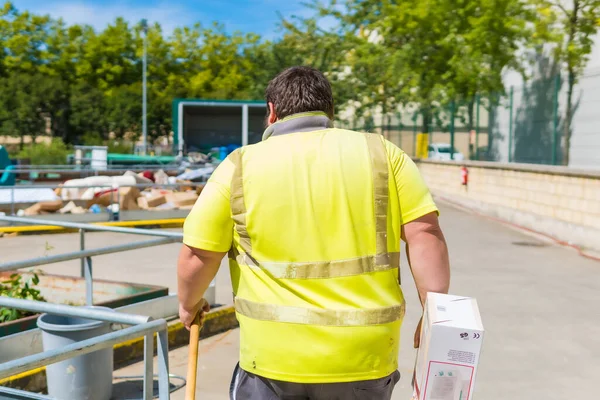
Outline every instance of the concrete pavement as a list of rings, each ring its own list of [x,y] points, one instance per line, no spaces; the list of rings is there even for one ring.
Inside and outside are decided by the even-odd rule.
[[[475,393],[475,399],[493,400],[516,399],[540,400],[591,399],[598,397],[596,379],[600,374],[600,325],[598,307],[600,300],[600,263],[579,257],[575,252],[543,241],[497,223],[441,204],[441,222],[449,243],[453,273],[451,293],[478,298],[486,333]],[[153,248],[94,258],[94,275],[101,278],[166,285],[175,290],[175,263],[178,245],[168,245]],[[198,394],[204,399],[226,399],[231,372],[237,359],[238,331],[234,331],[201,341]],[[407,263],[403,259],[402,280],[407,303],[407,313],[403,327],[400,369],[403,375],[393,399],[409,399],[410,383],[415,353],[412,347],[412,336],[420,314],[420,307]],[[44,254],[46,241],[58,252],[78,249],[78,235],[48,235],[0,239],[0,253],[5,261]],[[169,353],[173,374],[185,375],[188,349],[182,348]],[[219,302],[231,302],[227,268],[221,268],[218,279]],[[131,240],[121,235],[90,234],[90,247]],[[78,274],[80,264],[76,261],[44,268],[50,272]],[[115,371],[115,375],[142,374],[141,365],[133,365],[123,370]],[[171,398],[183,399],[182,389]]]

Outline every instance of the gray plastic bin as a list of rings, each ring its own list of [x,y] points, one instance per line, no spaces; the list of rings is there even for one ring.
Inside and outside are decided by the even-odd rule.
[[[109,400],[112,394],[113,348],[108,348],[46,366],[48,394],[58,400]],[[42,331],[43,347],[44,351],[60,348],[73,343],[111,332],[110,323],[80,318],[43,314],[38,318],[37,325]],[[109,310],[113,310],[103,307],[94,307]]]

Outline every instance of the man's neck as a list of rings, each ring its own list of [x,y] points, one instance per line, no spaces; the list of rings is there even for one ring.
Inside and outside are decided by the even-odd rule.
[[[299,132],[307,132],[326,129],[333,128],[333,123],[329,118],[326,113],[319,111],[307,112],[294,114],[286,117],[278,121],[271,125],[264,131],[262,140],[265,140],[272,136],[277,136]]]

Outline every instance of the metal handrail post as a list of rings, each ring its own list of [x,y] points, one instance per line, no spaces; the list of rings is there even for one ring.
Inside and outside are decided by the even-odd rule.
[[[168,332],[166,329],[158,331],[157,336],[157,349],[159,384],[159,399],[169,399],[170,395],[169,370],[168,351],[169,353],[168,340]]]
[[[15,191],[15,187],[14,184],[11,188],[11,215],[15,216],[15,194],[14,189]]]
[[[150,333],[145,335],[144,340],[144,362],[143,391],[143,400],[153,400],[153,384],[154,382],[153,365],[154,334]]]
[[[86,303],[89,307],[93,305],[93,284],[92,265],[92,261],[91,257],[84,257],[84,264],[85,268],[84,271],[84,275],[86,286]]]
[[[85,249],[85,230],[83,229],[79,229],[80,241],[80,251],[86,250]],[[80,277],[85,277],[85,258],[81,257]]]

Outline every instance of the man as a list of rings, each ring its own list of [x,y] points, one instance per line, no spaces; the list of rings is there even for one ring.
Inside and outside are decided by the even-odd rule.
[[[181,319],[188,328],[200,308],[206,309],[201,299],[228,250],[236,311],[240,326],[240,363],[232,383],[232,397],[237,400],[282,399],[389,399],[399,376],[397,369],[400,327],[404,313],[404,300],[399,283],[400,238],[405,241],[412,271],[422,303],[428,292],[448,292],[449,270],[447,248],[438,223],[436,207],[413,162],[398,148],[380,136],[333,128],[333,99],[330,84],[322,73],[309,67],[293,67],[282,72],[269,83],[266,93],[268,107],[267,128],[260,143],[235,150],[214,172],[185,223],[184,244],[178,261],[178,281]],[[418,327],[414,340],[417,347],[419,332]]]

